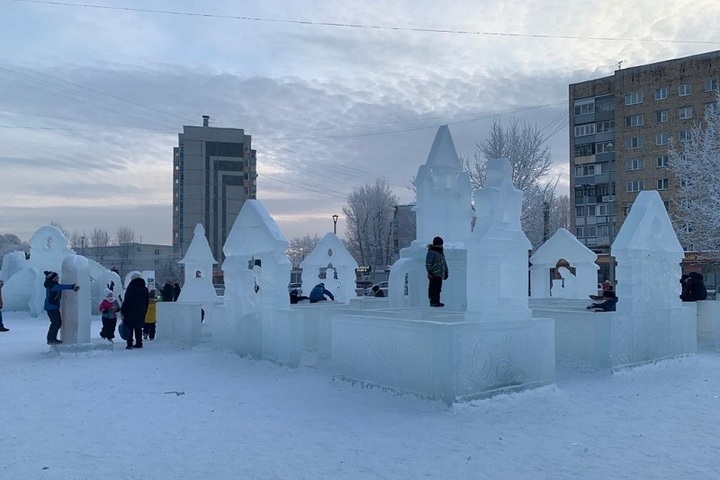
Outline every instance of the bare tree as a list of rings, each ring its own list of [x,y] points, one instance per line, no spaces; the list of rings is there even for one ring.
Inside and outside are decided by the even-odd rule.
[[[720,249],[720,170],[718,166],[720,162],[720,92],[717,92],[715,102],[706,108],[703,124],[694,124],[690,130],[690,135],[678,144],[673,138],[668,154],[669,166],[673,171],[679,186],[679,190],[673,201],[674,205],[672,217],[675,230],[683,247],[689,250],[714,251]]]
[[[116,240],[119,247],[120,267],[121,275],[124,276],[127,272],[128,263],[130,252],[132,248],[132,244],[135,243],[135,234],[133,228],[126,226],[120,226],[116,233]]]
[[[481,188],[485,182],[487,160],[506,158],[511,164],[513,185],[524,193],[521,221],[523,228],[535,249],[542,244],[544,237],[548,234],[545,213],[546,209],[552,212],[558,178],[543,183],[542,179],[550,173],[552,165],[550,149],[546,144],[547,139],[538,127],[517,119],[512,119],[505,127],[498,121],[494,122],[485,140],[477,145],[477,149],[472,158],[463,159],[464,168],[469,175],[474,188]]]
[[[392,230],[393,208],[398,202],[397,197],[392,193],[386,179],[376,179],[374,183],[365,185],[353,190],[348,197],[348,205],[342,208],[347,220],[346,237],[348,249],[360,265],[381,266],[388,265],[392,260]]]
[[[102,264],[103,264],[105,255],[107,255],[108,247],[110,244],[110,235],[106,229],[95,228],[87,240],[88,245],[92,247],[95,255],[95,260]]]
[[[295,237],[290,240],[288,249],[287,249],[286,254],[291,261],[292,261],[293,267],[297,267],[312,251],[316,247],[320,240],[318,235],[311,236],[307,234],[302,237]]]

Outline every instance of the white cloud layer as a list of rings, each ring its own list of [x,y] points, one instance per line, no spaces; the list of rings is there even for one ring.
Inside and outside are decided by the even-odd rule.
[[[5,1],[0,19],[0,109],[0,232],[15,233],[26,239],[40,226],[54,219],[72,232],[129,225],[147,242],[171,243],[171,152],[183,125],[200,124],[202,114],[210,115],[214,126],[245,128],[258,152],[258,198],[264,201],[288,237],[327,232],[332,228],[331,214],[340,213],[348,192],[380,175],[386,177],[403,203],[412,201],[409,182],[426,158],[437,126],[449,122],[459,154],[470,156],[494,119],[515,115],[546,128],[561,186],[567,187],[567,83],[611,74],[620,59],[625,67],[718,49],[720,41],[713,21],[720,16],[720,3],[713,1],[650,2],[598,1],[579,2],[533,1],[432,2],[216,1],[167,1],[152,2],[153,9],[272,19],[521,34],[525,36],[436,33],[401,30],[335,27],[281,22],[235,20]],[[533,37],[527,35],[615,38],[619,41]],[[127,1],[122,7],[147,8],[147,2]],[[97,1],[96,6],[118,6],[116,2]],[[708,44],[679,42],[687,40],[713,42]]]

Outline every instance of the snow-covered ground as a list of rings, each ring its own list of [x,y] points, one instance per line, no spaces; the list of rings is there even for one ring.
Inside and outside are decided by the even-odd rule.
[[[330,371],[306,368],[294,370],[201,347],[189,349],[161,341],[147,342],[142,350],[125,350],[119,341],[115,350],[58,355],[43,343],[49,320],[4,311],[5,325],[12,330],[0,334],[0,479],[94,479],[467,479],[720,479],[720,353],[705,351],[691,358],[667,361],[616,374],[557,371],[557,385],[447,408],[442,404],[355,386],[333,378]],[[100,319],[94,319],[93,336],[98,337]]]

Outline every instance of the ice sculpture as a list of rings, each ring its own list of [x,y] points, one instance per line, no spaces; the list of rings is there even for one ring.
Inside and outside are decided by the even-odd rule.
[[[303,283],[306,296],[312,287],[318,283],[324,282],[326,288],[334,294],[336,302],[346,303],[355,296],[355,271],[358,266],[355,260],[337,236],[333,233],[327,233],[308,256],[300,265],[303,271]],[[327,268],[326,274],[321,276],[321,272]]]
[[[184,265],[185,274],[183,287],[177,301],[183,303],[215,304],[219,302],[215,289],[212,282],[213,265],[218,263],[213,256],[212,252],[205,236],[205,229],[201,224],[197,224],[194,231],[194,236],[182,260],[177,263]]]
[[[419,167],[415,180],[417,202],[415,207],[416,217],[416,238],[409,247],[401,250],[399,259],[391,268],[388,285],[389,304],[394,307],[405,306],[404,291],[408,292],[407,306],[428,306],[427,280],[425,266],[427,247],[436,235],[444,239],[444,251],[450,274],[448,280],[444,282],[441,298],[447,309],[462,311],[466,309],[466,277],[467,263],[463,242],[469,234],[472,215],[471,202],[471,186],[469,176],[463,169],[447,125],[443,125],[438,130],[425,164]]]
[[[471,237],[466,243],[468,262],[473,268],[468,269],[467,280],[468,311],[477,312],[492,317],[521,319],[530,317],[526,287],[528,266],[528,255],[531,245],[521,228],[520,221],[523,193],[512,186],[511,165],[507,159],[488,160],[486,171],[486,182],[484,187],[474,193],[477,220]]]
[[[530,258],[531,296],[533,298],[549,298],[551,295],[549,270],[556,267],[559,260],[564,259],[575,269],[574,279],[575,283],[574,293],[568,295],[567,282],[563,298],[573,298],[587,300],[589,295],[597,293],[597,272],[599,268],[596,263],[597,255],[580,242],[574,235],[564,228],[559,228],[552,237],[539,247]],[[553,287],[553,297],[557,296]]]
[[[65,291],[62,296],[61,307],[62,324],[61,329],[63,348],[70,346],[91,343],[91,318],[87,311],[87,305],[91,302],[90,279],[90,272],[88,260],[84,257],[75,255],[66,255],[63,260],[60,277],[61,283],[78,285],[80,288],[77,292]]]

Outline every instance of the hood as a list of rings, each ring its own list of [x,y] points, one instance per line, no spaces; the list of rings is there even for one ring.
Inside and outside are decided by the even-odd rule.
[[[690,272],[688,276],[693,279],[696,280],[702,280],[704,279],[703,275],[697,272]]]
[[[428,250],[432,250],[438,252],[443,252],[443,246],[428,244],[427,246]]]
[[[145,287],[145,281],[143,278],[139,277],[134,279],[129,283],[128,287],[136,287],[134,288],[141,287]]]

